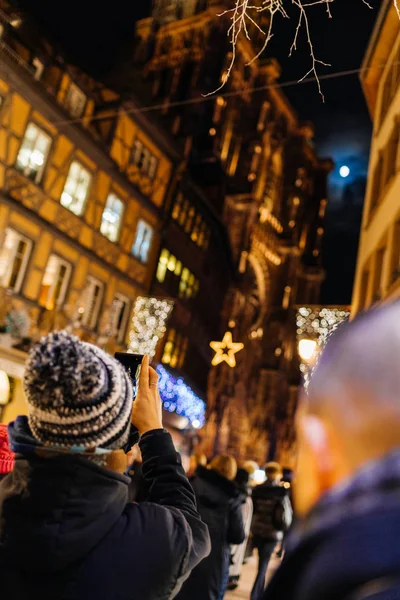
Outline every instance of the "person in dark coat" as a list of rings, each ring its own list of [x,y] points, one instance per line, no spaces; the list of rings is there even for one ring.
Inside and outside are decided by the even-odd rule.
[[[295,530],[289,534],[284,561],[265,593],[264,600],[398,600],[400,596],[400,397],[400,302],[371,310],[343,326],[333,334],[311,378],[307,397],[301,399],[296,421],[299,456],[294,492],[296,512],[299,516]]]
[[[40,599],[47,600],[168,600],[174,597],[192,570],[210,551],[208,532],[196,509],[195,497],[169,435],[162,427],[161,418],[162,411],[157,385],[157,373],[149,367],[147,356],[143,361],[138,394],[134,403],[131,382],[122,366],[103,351],[64,332],[48,335],[31,351],[25,370],[24,385],[29,407],[29,417],[19,417],[9,428],[10,445],[17,454],[15,468],[0,484],[0,576],[2,597],[12,600]],[[143,458],[143,476],[149,491],[146,504],[128,503],[129,478],[123,475],[127,467],[126,453],[132,445],[131,421],[141,434],[140,446]]]
[[[0,481],[5,477],[13,470],[15,462],[15,455],[10,448],[9,443],[7,429],[6,425],[0,423]]]
[[[245,538],[242,544],[234,545],[231,546],[231,562],[229,572],[229,579],[228,590],[235,590],[238,586],[247,546],[253,514],[252,489],[249,483],[250,475],[248,471],[244,468],[240,468],[237,472],[235,482],[242,496],[242,515],[245,533]]]
[[[251,529],[253,540],[253,547],[257,548],[259,560],[258,565],[258,570],[251,594],[251,600],[261,600],[265,589],[266,576],[269,563],[277,544],[283,540],[284,532],[289,528],[292,518],[292,510],[287,489],[281,486],[283,471],[281,465],[271,461],[265,467],[266,482],[255,487],[252,494],[253,504],[253,518]]]
[[[239,544],[243,542],[245,535],[242,516],[242,495],[233,481],[236,475],[237,467],[235,459],[229,456],[222,456],[214,459],[210,464],[210,468],[198,467],[197,474],[192,483],[196,496],[199,513],[209,528],[211,540],[211,554],[196,567],[178,595],[178,600],[222,600],[228,584],[230,556],[230,544]]]

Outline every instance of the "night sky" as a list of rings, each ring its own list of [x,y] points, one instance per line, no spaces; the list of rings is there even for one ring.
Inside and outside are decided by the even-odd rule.
[[[301,120],[312,120],[316,129],[315,143],[320,156],[331,156],[337,165],[330,179],[330,207],[327,217],[324,256],[328,277],[323,289],[322,301],[326,303],[350,303],[365,180],[367,174],[371,124],[357,74],[321,82],[326,103],[322,100],[314,83],[292,85],[284,89]],[[92,0],[72,0],[56,3],[52,0],[15,0],[15,4],[34,12],[41,25],[67,53],[69,60],[78,62],[95,76],[105,78],[123,58],[130,54],[136,20],[149,14],[151,0],[114,0],[103,8],[101,4]],[[332,19],[327,18],[326,10],[321,6],[309,7],[310,24],[316,57],[332,65],[329,67],[319,66],[319,73],[324,74],[359,68],[382,0],[369,0],[373,10],[369,9],[361,0],[336,0],[331,5]],[[304,36],[299,37],[298,52],[291,58],[287,57],[297,21],[295,13],[290,13],[291,19],[278,18],[274,37],[266,56],[276,56],[283,68],[281,82],[297,80],[305,74],[310,67],[310,57]],[[351,175],[345,181],[339,177],[339,169],[344,163],[351,168]]]

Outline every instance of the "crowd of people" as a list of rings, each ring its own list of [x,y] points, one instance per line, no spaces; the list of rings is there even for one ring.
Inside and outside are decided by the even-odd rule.
[[[400,600],[400,553],[397,541],[400,530],[400,371],[396,362],[400,352],[400,303],[396,303],[372,310],[340,328],[330,340],[312,376],[308,392],[300,397],[297,417],[298,461],[294,491],[296,518],[292,528],[292,507],[287,486],[282,485],[283,470],[277,462],[265,465],[265,483],[254,485],[254,464],[238,465],[232,455],[217,456],[209,462],[204,455],[193,455],[187,474],[169,434],[163,427],[157,375],[144,357],[136,399],[129,375],[119,363],[103,351],[65,332],[51,333],[31,350],[25,369],[24,387],[29,411],[7,426],[0,426],[0,577],[2,597],[8,600],[39,598],[43,600],[170,600],[223,600],[227,590],[238,585],[243,562],[254,549],[258,555],[258,569],[250,600]],[[283,562],[266,589],[266,572],[273,553],[284,554]],[[133,445],[139,430],[139,451]]]

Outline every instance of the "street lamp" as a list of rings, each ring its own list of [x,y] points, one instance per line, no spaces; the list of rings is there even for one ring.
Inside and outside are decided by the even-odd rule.
[[[307,339],[302,339],[299,341],[298,348],[299,356],[304,362],[309,363],[314,356],[317,348],[317,343],[315,340]]]

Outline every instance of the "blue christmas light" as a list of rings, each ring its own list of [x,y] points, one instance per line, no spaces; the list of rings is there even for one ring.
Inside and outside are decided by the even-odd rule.
[[[168,372],[162,365],[158,365],[156,369],[159,376],[159,387],[161,398],[163,402],[164,409],[171,413],[175,413],[188,419],[190,423],[195,429],[199,429],[205,425],[205,404],[203,400],[197,396],[189,386],[184,382],[182,378],[177,379]]]

